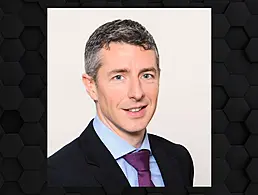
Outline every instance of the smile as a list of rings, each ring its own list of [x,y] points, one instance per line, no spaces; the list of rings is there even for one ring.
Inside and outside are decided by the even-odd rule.
[[[128,109],[124,109],[130,118],[131,117],[136,118],[143,117],[145,115],[146,109],[144,109],[148,106],[144,106],[140,107],[132,108]]]
[[[143,107],[139,107],[141,108],[137,108],[129,109],[130,112],[136,112],[140,111]]]

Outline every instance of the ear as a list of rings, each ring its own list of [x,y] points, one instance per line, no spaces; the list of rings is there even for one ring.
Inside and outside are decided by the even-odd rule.
[[[82,76],[82,80],[86,89],[87,92],[91,98],[95,101],[99,100],[98,99],[97,91],[97,87],[95,82],[93,78],[87,74],[85,72]]]

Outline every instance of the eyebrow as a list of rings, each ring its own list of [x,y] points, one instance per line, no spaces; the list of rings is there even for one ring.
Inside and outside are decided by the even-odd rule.
[[[108,75],[109,76],[114,75],[112,74],[123,73],[128,73],[131,71],[125,68],[122,69],[115,69],[109,72]],[[140,70],[139,74],[143,73],[144,72],[154,72],[156,75],[157,71],[154,67],[150,67],[148,68],[144,68]]]

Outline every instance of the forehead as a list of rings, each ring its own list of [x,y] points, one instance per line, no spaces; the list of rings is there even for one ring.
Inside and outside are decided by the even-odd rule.
[[[130,68],[130,66],[139,67],[139,68],[148,67],[153,67],[157,68],[155,51],[153,50],[146,50],[141,46],[137,46],[124,43],[110,43],[108,48],[102,48],[101,51],[101,58],[102,66],[109,69],[110,68]]]

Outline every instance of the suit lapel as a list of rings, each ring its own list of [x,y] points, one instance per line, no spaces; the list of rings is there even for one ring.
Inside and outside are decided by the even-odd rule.
[[[125,187],[130,187],[129,183],[123,172],[112,155],[101,141],[94,130],[93,125],[93,119],[89,124],[85,130],[81,135],[79,139],[79,144],[83,151],[85,158],[87,162],[91,167],[90,169],[95,178],[100,184],[108,194],[121,194]],[[176,195],[179,194],[186,194],[185,188],[183,183],[179,165],[174,154],[172,153],[167,154],[165,145],[153,135],[149,134],[149,139],[152,152],[155,158],[162,175],[163,180],[165,185],[165,192]]]
[[[84,153],[86,160],[91,166],[91,170],[96,179],[103,187],[105,191],[109,194],[120,194],[125,187],[130,187],[129,183],[123,172],[112,155],[101,141],[97,135],[93,128],[93,119],[89,124],[85,131],[84,131],[80,137],[80,145]]]
[[[169,194],[184,194],[186,193],[180,170],[180,166],[179,166],[175,156],[173,155],[175,154],[167,154],[165,144],[162,144],[162,142],[158,141],[157,138],[152,135],[149,134],[149,138],[151,149],[159,168],[166,188],[169,192]]]

